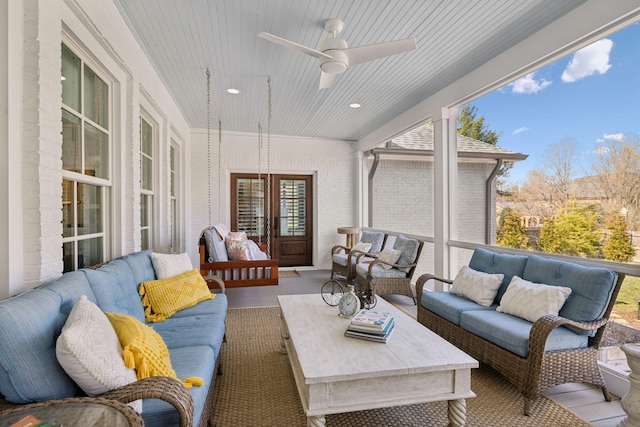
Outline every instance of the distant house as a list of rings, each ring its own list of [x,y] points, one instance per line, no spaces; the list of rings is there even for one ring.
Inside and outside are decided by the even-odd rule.
[[[434,130],[431,124],[427,123],[392,139],[384,147],[376,148],[368,152],[371,172],[369,178],[372,191],[369,211],[373,212],[372,227],[399,231],[412,234],[434,235],[434,144]],[[457,180],[459,198],[455,201],[459,230],[471,241],[479,243],[495,243],[496,193],[495,174],[503,162],[515,162],[525,160],[527,155],[507,150],[503,148],[467,137],[458,135],[457,140],[458,171]],[[431,253],[421,259],[433,259]],[[489,242],[485,241],[485,231],[490,238]],[[433,249],[429,246],[425,246],[425,252]]]

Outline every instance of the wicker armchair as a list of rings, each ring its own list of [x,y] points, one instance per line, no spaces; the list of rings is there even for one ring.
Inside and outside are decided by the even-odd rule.
[[[356,264],[356,279],[360,292],[370,288],[375,294],[380,295],[398,294],[408,296],[412,298],[415,305],[416,301],[415,289],[411,286],[411,281],[417,265],[423,246],[423,242],[418,240],[406,237],[402,235],[398,235],[392,248],[400,251],[400,256],[397,263],[389,263],[376,258],[370,262],[360,262]],[[386,265],[391,268],[382,267]]]
[[[577,322],[559,316],[547,315],[538,319],[533,325],[530,332],[528,357],[521,357],[466,330],[423,307],[421,300],[425,283],[430,280],[435,280],[452,285],[453,280],[441,279],[427,273],[419,277],[416,284],[416,289],[418,301],[417,320],[434,332],[479,361],[490,366],[499,372],[515,385],[524,398],[524,414],[529,415],[534,400],[538,398],[543,391],[561,384],[576,382],[590,383],[601,388],[606,401],[610,401],[611,397],[598,365],[598,351],[604,335],[605,328],[625,275],[619,272],[611,297],[601,318],[591,322]],[[594,336],[588,338],[588,347],[553,351],[545,351],[547,339],[552,332],[560,326],[568,326],[585,331],[595,331]]]
[[[376,254],[380,252],[384,246],[386,239],[385,233],[372,231],[363,231],[359,243],[372,244],[366,252],[358,251],[357,244],[352,248],[341,245],[334,246],[331,251],[332,261],[331,279],[335,279],[336,274],[345,278],[349,284],[356,276],[355,267],[358,261],[362,256],[366,256],[370,254]]]

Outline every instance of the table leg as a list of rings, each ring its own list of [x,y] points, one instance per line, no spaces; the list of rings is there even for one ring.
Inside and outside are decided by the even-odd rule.
[[[324,427],[326,424],[326,420],[324,415],[320,415],[316,416],[309,416],[307,419],[307,427]]]
[[[448,401],[448,411],[449,427],[461,427],[465,425],[466,419],[466,403],[465,399],[460,399],[458,400],[452,400]]]

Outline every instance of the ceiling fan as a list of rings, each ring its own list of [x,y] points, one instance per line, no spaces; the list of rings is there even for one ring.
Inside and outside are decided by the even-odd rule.
[[[349,48],[347,42],[336,36],[342,31],[344,24],[341,19],[329,19],[325,22],[324,29],[333,35],[321,41],[319,51],[265,32],[258,33],[259,37],[314,57],[320,60],[321,75],[319,89],[325,89],[331,86],[336,76],[346,71],[350,65],[354,65],[416,49],[416,42],[415,38],[385,42],[362,46]]]

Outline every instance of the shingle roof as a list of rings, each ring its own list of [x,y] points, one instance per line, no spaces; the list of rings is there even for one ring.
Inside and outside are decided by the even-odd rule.
[[[433,125],[430,123],[426,123],[406,133],[394,138],[387,144],[386,148],[398,148],[418,150],[433,150],[434,134]],[[502,154],[520,154],[482,141],[463,136],[459,134],[457,138],[458,152],[464,152]]]

